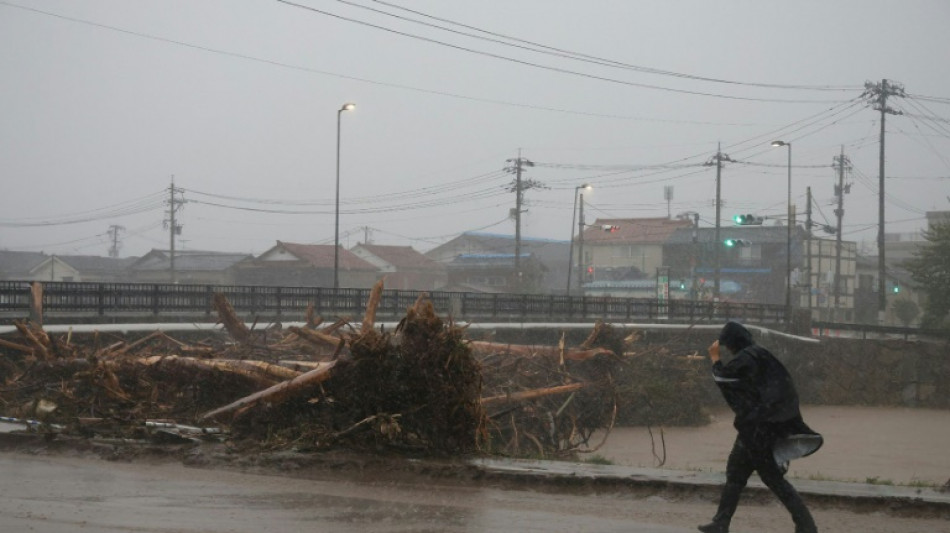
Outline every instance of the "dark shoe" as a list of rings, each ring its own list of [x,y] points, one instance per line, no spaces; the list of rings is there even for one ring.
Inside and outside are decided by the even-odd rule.
[[[705,525],[698,526],[698,530],[704,533],[728,533],[729,525],[718,522],[712,522]]]

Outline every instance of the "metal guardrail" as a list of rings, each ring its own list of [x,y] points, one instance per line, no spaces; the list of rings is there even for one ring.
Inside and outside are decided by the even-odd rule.
[[[44,323],[160,321],[216,321],[211,303],[214,292],[223,293],[240,316],[267,320],[301,320],[312,303],[317,315],[362,317],[371,289],[307,287],[232,286],[169,284],[42,282],[42,319]],[[381,318],[400,318],[422,293],[428,295],[438,313],[458,320],[523,321],[562,322],[584,320],[625,321],[685,321],[689,323],[720,322],[731,319],[767,324],[782,324],[786,318],[784,306],[762,304],[677,300],[660,301],[656,299],[524,294],[494,294],[436,291],[384,290],[377,312]],[[0,323],[11,323],[13,319],[29,317],[31,312],[31,281],[0,281]]]

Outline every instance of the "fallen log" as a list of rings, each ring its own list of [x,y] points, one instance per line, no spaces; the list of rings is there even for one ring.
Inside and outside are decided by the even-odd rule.
[[[484,341],[470,341],[469,345],[473,351],[484,353],[501,353],[518,356],[534,356],[562,358],[562,351],[558,346],[521,345]],[[582,361],[600,355],[613,355],[612,351],[606,348],[592,348],[588,349],[563,349],[563,360]]]
[[[19,332],[35,347],[41,357],[46,360],[52,359],[47,348],[49,340],[45,335],[41,335],[47,343],[45,344],[38,338],[38,334],[34,333],[28,325],[20,321],[15,321],[14,325]],[[40,329],[38,333],[43,332]]]
[[[161,331],[154,331],[148,335],[138,340],[124,346],[113,353],[107,355],[116,356],[121,355],[127,353],[131,350],[155,338],[164,336],[168,337]]]
[[[29,354],[33,354],[34,349],[28,346],[0,339],[0,346],[19,351]]]
[[[223,293],[217,292],[213,294],[212,300],[213,306],[217,312],[220,320],[224,327],[231,337],[240,342],[245,343],[250,341],[251,333],[243,321],[238,318],[233,308]]]
[[[272,385],[276,382],[292,379],[300,375],[300,372],[281,366],[259,361],[245,360],[201,359],[172,355],[168,356],[152,356],[142,359],[143,364],[150,366],[161,364],[168,364],[206,370],[215,370],[237,374],[256,379],[266,380],[265,386]]]
[[[510,394],[482,398],[481,403],[483,407],[489,405],[523,401],[578,391],[593,385],[595,383],[585,382],[579,382],[570,384],[539,389],[528,390]]]
[[[300,372],[304,372],[325,367],[331,363],[327,362],[307,361],[291,360],[280,360],[276,364]]]
[[[330,335],[321,331],[292,326],[287,329],[296,335],[301,339],[316,345],[328,345],[334,348],[338,351],[343,347],[339,346],[346,341],[343,338]]]
[[[327,366],[304,373],[288,381],[283,382],[235,401],[227,405],[208,412],[200,416],[199,421],[211,418],[253,405],[261,401],[267,401],[273,403],[280,403],[287,398],[310,386],[318,384],[328,379],[331,375],[331,371],[335,366],[336,360],[327,364]]]
[[[383,287],[383,280],[381,279],[375,283],[371,291],[361,328],[361,334],[365,335],[375,327],[375,322],[376,312],[381,299]]]

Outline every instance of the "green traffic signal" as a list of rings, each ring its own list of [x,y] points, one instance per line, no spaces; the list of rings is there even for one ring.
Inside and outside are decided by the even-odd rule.
[[[723,244],[727,247],[744,247],[751,246],[752,242],[748,240],[744,239],[732,238],[728,238],[723,241]]]

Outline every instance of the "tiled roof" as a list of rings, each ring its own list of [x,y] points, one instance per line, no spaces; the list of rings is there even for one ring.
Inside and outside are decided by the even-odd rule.
[[[10,276],[25,275],[33,268],[46,260],[49,256],[40,252],[10,251],[4,250],[0,250],[0,274]]]
[[[593,244],[604,243],[657,244],[664,243],[679,228],[691,227],[691,223],[687,220],[672,219],[664,218],[623,218],[597,219],[594,224],[584,229],[584,242]],[[617,226],[617,231],[604,231],[603,226]]]
[[[106,272],[120,272],[126,269],[135,262],[138,258],[133,257],[127,258],[118,258],[84,255],[57,255],[56,258],[62,261],[80,272],[89,272],[93,271]]]
[[[175,251],[175,271],[224,271],[235,264],[252,257],[248,254],[238,253],[191,250]],[[129,268],[135,271],[162,271],[170,269],[170,252],[163,250],[153,250],[133,263]]]
[[[282,242],[278,240],[278,247],[282,247],[296,257],[317,268],[334,268],[334,245],[312,245]],[[341,248],[339,252],[339,268],[346,270],[362,270],[377,271],[376,267],[348,250]]]
[[[360,244],[359,247],[400,269],[415,269],[438,270],[442,267],[440,264],[430,259],[409,246],[396,246],[365,244]]]

